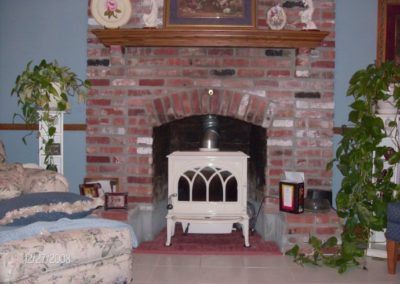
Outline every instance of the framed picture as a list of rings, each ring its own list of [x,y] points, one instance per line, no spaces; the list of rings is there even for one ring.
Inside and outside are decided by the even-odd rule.
[[[112,193],[105,193],[105,210],[112,209],[127,209],[127,200],[128,194],[125,192],[116,192]]]
[[[378,65],[386,61],[394,61],[398,64],[400,64],[400,0],[378,0],[378,16],[377,39],[377,58],[376,62]]]
[[[100,185],[101,191],[100,189],[101,196],[105,193],[109,193],[116,192],[119,190],[119,179],[114,177],[88,177],[84,178],[84,183],[87,184],[95,183],[100,184]]]
[[[213,28],[224,27],[241,27],[254,28],[256,25],[256,0],[236,0],[232,1],[210,0],[199,0],[195,1],[189,0],[166,0],[164,6],[164,22],[165,28],[182,28],[186,27],[190,28],[203,27]]]
[[[100,195],[99,191],[100,187],[100,184],[98,183],[92,183],[88,184],[84,183],[79,185],[80,190],[80,194],[84,196],[90,197],[92,198],[101,196]]]

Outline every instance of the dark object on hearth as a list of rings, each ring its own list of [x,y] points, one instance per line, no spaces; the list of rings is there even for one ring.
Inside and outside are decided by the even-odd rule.
[[[307,190],[306,198],[311,199],[327,199],[329,202],[331,206],[332,204],[332,192],[330,191],[318,189],[314,189],[310,188]]]
[[[329,212],[331,208],[332,204],[332,192],[323,190],[313,189],[308,189],[307,192],[307,196],[304,203],[304,207],[306,211],[317,213],[322,213]]]
[[[324,213],[329,212],[331,207],[329,201],[326,199],[312,199],[306,198],[304,202],[304,207],[305,211],[307,211],[317,213]]]

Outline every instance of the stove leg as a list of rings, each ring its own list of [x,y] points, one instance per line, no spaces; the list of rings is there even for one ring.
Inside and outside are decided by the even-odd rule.
[[[246,247],[250,247],[249,240],[249,221],[248,219],[241,222],[242,227],[242,231],[245,243],[244,246]]]
[[[171,244],[171,237],[173,236],[174,232],[175,222],[172,220],[168,218],[167,221],[167,239],[165,245],[166,246],[170,246]]]

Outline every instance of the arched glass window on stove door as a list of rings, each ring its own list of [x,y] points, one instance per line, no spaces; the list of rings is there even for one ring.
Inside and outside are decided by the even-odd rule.
[[[182,174],[178,182],[178,201],[208,202],[238,202],[238,185],[237,180],[233,174],[229,171],[208,166],[206,167],[197,167]]]

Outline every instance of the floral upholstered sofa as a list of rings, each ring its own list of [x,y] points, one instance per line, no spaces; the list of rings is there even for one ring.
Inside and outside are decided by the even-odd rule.
[[[125,223],[96,217],[91,214],[93,210],[104,204],[103,198],[91,198],[68,192],[68,182],[62,175],[41,169],[27,168],[20,164],[7,164],[4,147],[0,140],[0,283],[129,283],[133,281],[132,270],[132,248],[137,246],[137,240],[131,226]]]
[[[33,164],[7,163],[5,149],[3,142],[0,140],[0,200],[15,197],[27,192],[68,191],[68,182],[64,176],[55,172],[43,170]]]

